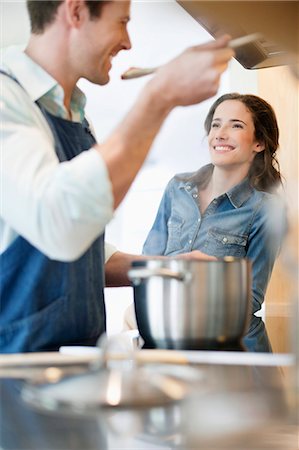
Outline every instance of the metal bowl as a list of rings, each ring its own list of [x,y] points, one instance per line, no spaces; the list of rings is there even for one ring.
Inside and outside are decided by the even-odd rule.
[[[251,305],[251,263],[247,260],[228,257],[221,260],[213,261],[201,261],[173,259],[151,259],[143,261],[135,261],[128,273],[134,288],[134,301],[137,324],[140,333],[145,343],[145,348],[182,349],[237,349],[243,336],[247,329]]]

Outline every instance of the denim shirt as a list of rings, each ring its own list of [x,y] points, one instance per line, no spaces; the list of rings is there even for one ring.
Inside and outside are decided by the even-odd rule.
[[[264,300],[266,288],[270,278],[275,259],[280,249],[282,233],[272,234],[270,224],[272,207],[281,209],[281,213],[274,215],[280,218],[279,230],[284,229],[284,210],[279,196],[256,190],[250,184],[247,178],[227,192],[214,199],[208,206],[203,215],[200,211],[199,204],[198,186],[204,173],[208,170],[212,173],[212,165],[202,167],[198,172],[179,174],[170,180],[163,195],[156,218],[143,247],[143,253],[149,255],[162,255],[171,256],[196,250],[221,258],[225,256],[245,257],[252,261],[252,296],[253,304],[252,313],[258,312]]]

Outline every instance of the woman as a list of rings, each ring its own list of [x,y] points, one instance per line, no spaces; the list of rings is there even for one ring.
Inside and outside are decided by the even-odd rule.
[[[274,263],[280,247],[285,215],[280,198],[276,192],[281,185],[281,177],[276,156],[278,145],[279,132],[274,111],[268,103],[255,95],[224,94],[212,105],[205,121],[205,127],[208,137],[211,164],[203,167],[198,172],[177,175],[169,182],[164,194],[154,223],[144,245],[143,253],[149,255],[159,255],[172,256],[196,250],[221,258],[225,256],[246,257],[252,261],[252,298],[253,302],[252,317],[248,333],[244,339],[245,347],[251,351],[272,351],[262,320],[254,315],[261,308]],[[276,216],[280,225],[273,231],[273,224],[269,225],[272,211],[280,212]]]

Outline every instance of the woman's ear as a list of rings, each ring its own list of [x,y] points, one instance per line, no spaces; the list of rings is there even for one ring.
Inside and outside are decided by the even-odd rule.
[[[262,152],[265,148],[265,144],[262,142],[256,142],[254,150],[257,154],[258,153]]]

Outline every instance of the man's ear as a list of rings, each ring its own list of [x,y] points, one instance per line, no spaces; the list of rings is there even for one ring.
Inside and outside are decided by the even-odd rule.
[[[70,25],[71,26],[75,28],[79,28],[82,23],[86,18],[88,14],[88,11],[84,0],[65,0],[66,16],[67,19]]]

